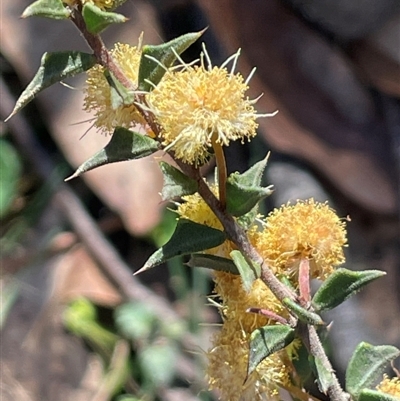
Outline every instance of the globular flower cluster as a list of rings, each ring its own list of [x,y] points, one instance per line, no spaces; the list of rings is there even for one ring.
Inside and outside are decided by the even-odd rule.
[[[168,72],[160,83],[151,93],[149,97],[149,102],[162,129],[161,135],[163,145],[175,152],[175,157],[186,163],[198,166],[204,164],[209,156],[210,149],[214,143],[227,146],[231,141],[249,139],[255,136],[257,125],[256,121],[257,115],[253,106],[253,102],[244,95],[248,87],[243,78],[240,74],[232,74],[225,68],[214,67],[207,68],[203,65],[193,67],[187,66],[180,71],[174,72]]]
[[[84,104],[84,110],[91,112],[95,111],[95,120],[94,125],[106,133],[112,133],[115,127],[119,126],[130,128],[136,125],[145,125],[145,120],[134,105],[121,105],[114,107],[112,103],[112,97],[111,88],[107,80],[104,75],[104,68],[98,65],[96,65],[87,72],[88,77],[86,82]],[[113,57],[129,80],[133,83],[137,83],[139,66],[141,55],[141,49],[125,44],[117,43],[111,53]]]
[[[297,272],[301,259],[309,259],[312,278],[324,279],[332,273],[335,267],[343,263],[345,259],[343,249],[347,242],[345,224],[326,203],[319,203],[311,199],[307,201],[300,201],[293,205],[287,205],[273,211],[266,217],[264,230],[255,234],[254,245],[260,254],[276,274],[282,274],[293,277]]]

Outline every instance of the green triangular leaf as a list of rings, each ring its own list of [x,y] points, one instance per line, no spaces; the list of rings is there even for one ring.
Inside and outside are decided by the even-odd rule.
[[[124,23],[127,19],[124,15],[116,13],[106,11],[102,10],[94,4],[90,3],[85,3],[82,10],[82,15],[86,25],[86,29],[93,34],[97,34],[101,32],[105,29],[111,24]]]
[[[359,396],[358,401],[400,401],[400,397],[397,397],[380,391],[368,389],[365,389],[361,391]]]
[[[237,181],[242,185],[247,187],[258,186],[261,184],[264,172],[268,161],[269,153],[265,158],[260,161],[256,163],[243,173],[238,176]]]
[[[312,302],[314,306],[317,310],[328,310],[336,307],[358,291],[364,286],[372,281],[385,275],[386,273],[382,271],[373,270],[359,271],[353,271],[343,268],[338,269],[330,276],[323,283],[314,296]]]
[[[74,174],[66,179],[66,181],[79,176],[84,173],[93,169],[107,164],[124,161],[137,159],[145,157],[157,151],[159,146],[158,142],[147,136],[140,134],[121,127],[117,127],[114,132],[110,141],[105,147],[85,162],[76,170]]]
[[[271,187],[251,187],[245,187],[232,181],[228,177],[227,186],[227,211],[231,214],[236,217],[245,215],[253,209],[262,200],[271,195],[273,191]]]
[[[247,375],[248,377],[265,358],[289,345],[294,340],[295,334],[295,330],[289,326],[279,325],[268,325],[255,330],[251,333],[250,342],[250,348]]]
[[[70,12],[64,5],[61,0],[38,0],[27,7],[24,11],[21,17],[24,18],[35,16],[56,19],[66,19],[70,17]]]
[[[9,119],[30,102],[39,93],[46,88],[65,79],[65,78],[74,76],[91,68],[96,62],[94,55],[76,51],[64,51],[66,52],[45,53],[42,57],[40,67],[30,83],[20,96],[12,112],[6,121]]]
[[[160,168],[163,174],[164,182],[162,191],[161,195],[163,200],[169,200],[186,195],[190,195],[195,193],[197,191],[198,187],[197,181],[187,176],[178,169],[169,164],[165,162],[159,162]]]
[[[253,283],[256,279],[260,277],[261,271],[260,266],[253,262],[246,259],[240,251],[235,250],[230,253],[230,255],[240,274],[242,279],[244,288],[248,292],[250,291]]]
[[[194,268],[206,268],[218,271],[222,271],[237,275],[239,275],[239,271],[233,260],[208,254],[192,254],[190,259],[187,265]]]
[[[151,91],[154,85],[159,83],[166,71],[165,68],[169,68],[176,60],[176,54],[180,55],[204,33],[204,30],[198,32],[185,34],[166,43],[159,45],[151,45],[143,46],[139,70],[138,86],[141,91]],[[158,64],[154,59],[159,60]],[[147,81],[151,81],[152,85]]]
[[[235,172],[228,177],[226,189],[227,189],[227,211],[234,216],[242,216],[253,210],[254,214],[256,214],[258,210],[256,207],[261,200],[272,194],[272,186],[264,187],[260,186],[262,178],[267,162],[268,157],[257,163],[245,172],[241,174]]]
[[[179,219],[175,232],[167,243],[154,253],[150,257],[139,271],[134,273],[137,274],[150,269],[168,260],[177,256],[190,254],[210,249],[222,244],[226,239],[225,233],[219,230],[185,219]]]
[[[308,324],[313,325],[323,325],[325,324],[322,319],[319,315],[313,312],[307,310],[302,307],[294,301],[289,298],[284,298],[282,301],[283,305],[289,309],[292,312],[302,321]]]
[[[373,387],[382,377],[382,375],[388,363],[389,363],[400,355],[400,350],[393,346],[386,345],[378,346],[374,346],[365,342],[363,342],[358,345],[351,358],[346,373],[346,391],[352,395],[356,399],[359,397],[360,393],[363,389]]]

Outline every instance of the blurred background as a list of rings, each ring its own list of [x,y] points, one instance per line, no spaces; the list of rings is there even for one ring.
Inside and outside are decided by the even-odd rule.
[[[218,395],[204,391],[204,353],[209,347],[209,339],[220,320],[215,308],[208,306],[207,296],[213,289],[210,272],[188,269],[179,259],[134,278],[131,273],[139,269],[152,252],[170,237],[176,218],[158,196],[163,182],[156,160],[152,157],[102,167],[70,182],[62,182],[75,168],[105,145],[110,139],[91,129],[90,115],[82,111],[84,75],[68,81],[72,88],[57,84],[45,91],[23,111],[1,127],[0,148],[1,287],[0,312],[1,338],[1,401],[56,401],[215,400]],[[342,217],[351,216],[348,228],[347,269],[382,269],[389,273],[325,317],[334,322],[328,342],[340,377],[357,342],[400,345],[400,3],[396,0],[247,0],[163,0],[143,1],[129,0],[117,11],[131,18],[125,25],[110,27],[102,37],[109,48],[117,41],[135,45],[142,30],[145,43],[157,44],[188,32],[208,28],[203,39],[216,66],[241,47],[238,69],[246,76],[255,65],[258,69],[251,82],[250,98],[263,94],[256,107],[261,114],[280,110],[275,118],[260,119],[259,136],[249,144],[230,146],[227,153],[229,171],[242,171],[272,151],[264,182],[275,186],[275,192],[264,206],[264,213],[286,202],[313,197],[328,202]],[[25,20],[18,18],[30,1],[3,0],[1,5],[0,108],[2,121],[11,111],[16,99],[37,70],[43,52],[61,50],[88,50],[78,31],[69,22],[32,18]],[[200,41],[183,54],[186,61],[197,58],[202,48]]]

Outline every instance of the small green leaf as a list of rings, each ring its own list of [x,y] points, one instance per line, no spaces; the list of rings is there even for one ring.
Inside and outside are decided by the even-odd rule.
[[[101,9],[95,5],[91,3],[86,3],[83,7],[82,13],[84,21],[89,32],[93,34],[97,34],[101,32],[105,29],[112,24],[123,23],[128,19],[121,14],[110,12],[105,11]]]
[[[232,274],[239,275],[239,271],[233,260],[208,254],[192,254],[190,259],[187,265],[193,268],[203,268],[212,269],[217,271],[221,271],[228,272]]]
[[[269,153],[264,159],[256,163],[246,171],[243,173],[238,175],[237,180],[240,184],[247,187],[258,186],[261,184],[263,175],[268,161]]]
[[[225,233],[219,230],[203,225],[194,222],[186,219],[179,219],[175,232],[167,243],[154,253],[150,257],[139,271],[135,272],[135,275],[152,268],[174,257],[199,252],[210,249],[222,244],[226,239]]]
[[[84,173],[93,169],[107,164],[124,161],[137,159],[145,157],[157,151],[159,146],[158,142],[149,137],[129,130],[121,127],[117,127],[114,132],[110,141],[105,147],[81,165],[72,176],[68,177],[65,181],[67,181],[77,177]]]
[[[358,291],[364,286],[372,281],[385,275],[385,272],[376,270],[357,271],[353,271],[343,268],[339,268],[330,276],[323,283],[314,296],[312,302],[314,306],[317,310],[328,310],[336,307]]]
[[[27,7],[24,11],[21,17],[24,18],[35,16],[56,19],[66,19],[70,17],[70,12],[64,5],[61,0],[38,0]]]
[[[119,330],[127,339],[134,340],[146,339],[149,338],[157,319],[151,309],[143,303],[136,302],[132,302],[121,305],[115,309],[115,318],[116,324]]]
[[[190,195],[195,193],[197,191],[198,187],[196,180],[192,179],[173,166],[165,162],[160,162],[160,168],[163,174],[164,179],[164,183],[161,195],[163,200],[169,200],[186,195]]]
[[[97,321],[97,311],[95,306],[88,300],[84,298],[80,298],[73,301],[66,309],[63,316],[63,321],[68,330],[88,341],[93,348],[104,356],[107,357],[111,357],[112,352],[118,340],[117,335],[100,325]]]
[[[250,291],[253,283],[256,279],[260,277],[261,271],[260,266],[253,262],[246,259],[240,251],[235,250],[230,253],[230,255],[240,274],[242,279],[244,288],[248,292]]]
[[[363,389],[373,387],[381,378],[384,371],[388,363],[389,363],[400,355],[400,350],[393,346],[384,345],[380,346],[374,346],[365,342],[363,342],[358,345],[351,358],[346,373],[346,391],[350,393],[357,400]]]
[[[204,30],[198,32],[185,34],[166,43],[159,45],[151,45],[143,46],[139,70],[138,86],[141,91],[150,91],[153,89],[153,85],[157,85],[160,81],[168,68],[175,62],[176,56],[182,53],[199,38],[204,32]],[[154,59],[158,60],[158,64],[155,60]]]
[[[267,162],[267,156],[265,159],[257,163],[245,172],[243,174],[235,173],[231,174],[228,178],[226,187],[227,191],[227,211],[236,217],[245,215],[254,209],[257,214],[257,209],[256,207],[261,200],[271,195],[273,191],[272,186],[264,187],[260,186],[262,178]]]
[[[273,190],[271,188],[273,187],[245,187],[240,185],[233,180],[230,180],[232,176],[228,178],[227,185],[227,211],[235,217],[242,216],[246,214],[252,210],[259,202],[272,194]]]
[[[7,141],[0,138],[0,218],[5,217],[18,193],[18,186],[19,180],[22,170],[22,165],[18,154],[14,147]]]
[[[255,330],[251,333],[250,342],[250,348],[247,375],[248,377],[265,358],[289,345],[294,340],[295,334],[295,330],[289,326],[281,325],[268,325]]]
[[[380,391],[368,389],[363,389],[360,393],[358,400],[359,401],[400,401],[400,397],[397,397]]]
[[[9,119],[24,107],[39,93],[46,88],[65,79],[65,78],[74,76],[89,69],[96,64],[96,60],[93,55],[76,51],[66,51],[64,52],[45,53],[42,57],[40,66],[36,74],[25,90],[21,94],[12,112],[6,121]]]
[[[314,360],[317,376],[316,380],[317,380],[318,387],[321,392],[326,395],[329,388],[335,383],[333,373],[327,369],[319,358],[314,358]]]
[[[149,345],[140,350],[138,357],[141,369],[145,378],[151,381],[152,386],[157,387],[162,387],[167,386],[174,378],[176,368],[174,363],[177,359],[178,350],[171,343],[154,343],[156,344]]]
[[[284,298],[282,301],[283,305],[285,306],[292,312],[302,321],[308,324],[313,325],[323,325],[325,324],[322,319],[319,315],[313,312],[307,310],[302,307],[294,301],[289,298]]]

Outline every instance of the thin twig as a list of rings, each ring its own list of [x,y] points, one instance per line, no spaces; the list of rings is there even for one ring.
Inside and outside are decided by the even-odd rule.
[[[327,356],[320,340],[317,333],[315,326],[307,325],[308,329],[308,336],[310,349],[310,353],[321,362],[323,366],[326,371],[331,373],[332,382],[327,389],[327,393],[332,401],[349,401],[350,397],[346,392],[344,392],[334,372],[334,370]]]

